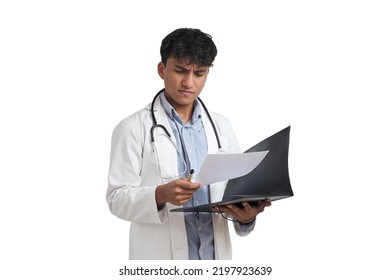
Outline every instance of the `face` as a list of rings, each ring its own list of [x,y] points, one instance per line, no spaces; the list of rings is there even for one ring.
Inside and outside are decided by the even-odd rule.
[[[158,65],[158,71],[159,75],[164,81],[166,97],[173,107],[177,110],[192,110],[194,100],[199,96],[207,79],[209,68],[208,66],[187,65],[184,61],[179,61],[173,58],[168,58],[166,65],[161,62]]]

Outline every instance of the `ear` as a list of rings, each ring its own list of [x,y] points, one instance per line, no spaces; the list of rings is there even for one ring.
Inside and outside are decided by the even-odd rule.
[[[158,65],[158,73],[161,79],[164,79],[164,74],[165,66],[161,61]]]

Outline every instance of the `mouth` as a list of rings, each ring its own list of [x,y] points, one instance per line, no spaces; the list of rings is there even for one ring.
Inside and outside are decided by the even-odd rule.
[[[194,94],[194,92],[187,90],[179,90],[180,93],[185,96],[189,96]]]

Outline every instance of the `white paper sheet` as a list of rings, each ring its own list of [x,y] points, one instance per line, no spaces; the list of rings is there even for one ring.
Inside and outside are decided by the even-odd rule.
[[[209,154],[205,160],[199,172],[195,171],[194,181],[201,183],[202,185],[206,185],[231,179],[243,176],[247,174],[257,167],[258,165],[264,158],[269,151],[262,151],[260,152],[243,153],[235,154]]]

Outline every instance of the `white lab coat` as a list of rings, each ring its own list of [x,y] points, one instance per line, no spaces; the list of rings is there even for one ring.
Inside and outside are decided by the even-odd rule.
[[[156,160],[151,142],[150,128],[152,127],[152,120],[149,106],[122,120],[113,131],[112,140],[107,194],[106,198],[111,212],[118,217],[131,222],[130,229],[129,259],[188,259],[188,248],[184,217],[183,213],[174,213],[169,210],[178,207],[169,203],[160,211],[157,210],[155,195],[155,190],[157,186],[173,179],[163,180],[157,172]],[[156,147],[164,174],[177,174],[177,151],[162,129],[157,128],[154,133],[156,140]],[[232,259],[231,244],[227,221],[217,213],[212,215],[214,230],[215,254],[216,259]],[[231,154],[239,151],[239,147],[230,122],[219,114],[211,114],[218,131],[223,151]],[[218,153],[218,148],[215,135],[210,122],[206,114],[202,113],[207,139],[209,153]],[[158,97],[155,103],[155,115],[158,123],[164,125],[174,139],[172,131],[165,112]],[[217,183],[210,186],[211,201],[220,201],[227,183]],[[240,228],[235,226],[236,231],[240,234]]]

